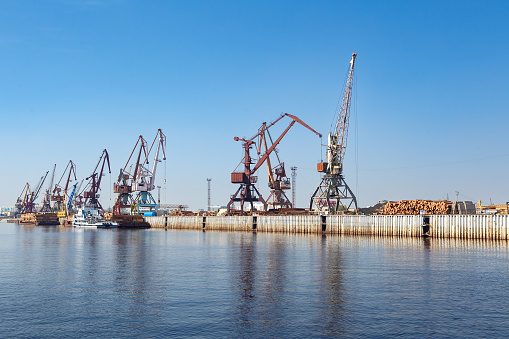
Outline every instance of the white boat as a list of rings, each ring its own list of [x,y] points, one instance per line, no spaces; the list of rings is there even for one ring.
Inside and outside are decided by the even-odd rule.
[[[79,209],[77,213],[73,215],[72,225],[75,227],[84,228],[117,228],[119,224],[110,220],[106,220],[99,209],[92,207],[84,207]]]

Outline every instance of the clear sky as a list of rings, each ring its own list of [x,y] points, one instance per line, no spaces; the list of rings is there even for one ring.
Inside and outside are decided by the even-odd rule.
[[[212,205],[225,205],[238,186],[230,183],[230,174],[242,158],[241,144],[232,138],[253,136],[262,122],[275,120],[283,111],[297,116],[324,135],[331,129],[353,51],[357,53],[354,102],[345,161],[345,177],[363,207],[384,200],[454,198],[457,190],[460,199],[498,203],[509,201],[507,126],[509,122],[509,1],[148,1],[50,0],[46,1],[1,1],[0,6],[0,67],[1,175],[0,206],[12,206],[27,181],[32,185],[57,163],[56,178],[60,176],[70,158],[75,162],[79,178],[90,175],[105,147],[110,154],[112,173],[103,179],[102,200],[104,207],[115,203],[111,187],[140,134],[151,141],[160,127],[167,136],[167,162],[159,167],[157,182],[164,187],[161,202],[187,204],[194,210],[207,207],[207,178],[212,178]],[[293,127],[278,148],[287,168],[297,166],[297,207],[305,207],[321,178],[315,167],[321,156],[320,138],[299,125]],[[261,194],[268,196],[266,169],[259,170]],[[286,127],[290,119],[276,124],[273,136]]]

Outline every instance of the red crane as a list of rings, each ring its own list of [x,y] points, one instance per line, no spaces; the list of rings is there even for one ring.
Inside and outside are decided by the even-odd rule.
[[[88,180],[83,192],[83,196],[85,200],[85,205],[91,207],[103,210],[103,209],[99,201],[99,195],[98,193],[100,189],[101,180],[103,176],[104,168],[107,162],[109,173],[111,173],[108,151],[104,149],[96,166],[92,174],[84,180]],[[100,172],[97,171],[100,166]]]
[[[147,141],[140,135],[123,169],[121,169],[117,181],[114,185],[114,193],[118,193],[113,210],[113,214],[122,214],[122,210],[130,209],[133,204],[132,194],[133,190],[133,179],[137,174],[137,170],[146,162],[148,163]],[[127,170],[132,157],[138,148],[139,149],[135,166],[135,174],[131,176],[130,170],[132,169]],[[126,214],[130,214],[130,210],[123,213]],[[144,154],[144,160],[142,160],[142,154]],[[139,163],[141,159],[142,163]]]
[[[278,119],[269,124],[264,122],[256,135],[249,139],[235,137],[234,141],[243,141],[244,157],[240,164],[244,164],[244,172],[231,172],[231,183],[241,184],[236,192],[231,198],[227,206],[227,211],[229,215],[231,208],[235,202],[240,202],[240,213],[243,214],[244,208],[244,203],[250,203],[252,212],[254,209],[253,202],[262,202],[264,206],[264,210],[267,210],[267,204],[254,184],[256,183],[257,177],[253,175],[263,164],[292,126],[297,122],[321,137],[321,135],[310,127],[297,117],[286,113],[281,115]],[[265,134],[267,130],[287,115],[292,120],[289,125],[273,144],[261,154],[262,140],[265,144]],[[252,159],[250,155],[250,149],[257,144],[257,152],[260,158],[251,170]]]
[[[17,214],[36,213],[35,202],[39,194],[43,184],[49,172],[48,170],[45,175],[41,177],[37,185],[36,186],[35,190],[31,191],[30,186],[27,182],[22,192],[15,205],[17,210]],[[20,198],[23,194],[23,199]]]

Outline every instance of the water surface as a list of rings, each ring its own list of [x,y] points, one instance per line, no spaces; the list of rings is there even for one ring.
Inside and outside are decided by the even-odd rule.
[[[252,233],[146,230],[88,230],[51,226],[27,226],[2,223],[0,227],[0,337],[181,337],[342,337],[349,338],[372,337],[471,337],[509,337],[509,309],[508,276],[509,254],[507,243],[457,240],[355,237]]]

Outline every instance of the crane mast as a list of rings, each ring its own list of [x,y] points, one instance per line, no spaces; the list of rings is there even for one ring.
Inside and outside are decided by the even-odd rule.
[[[324,173],[320,183],[313,194],[310,201],[310,210],[314,210],[321,213],[335,214],[348,211],[353,208],[356,213],[358,207],[356,198],[344,179],[343,172],[343,162],[347,144],[349,120],[353,82],[353,78],[356,53],[353,53],[346,83],[337,120],[333,131],[328,134],[327,155],[327,161],[318,163],[317,168],[318,172]]]

